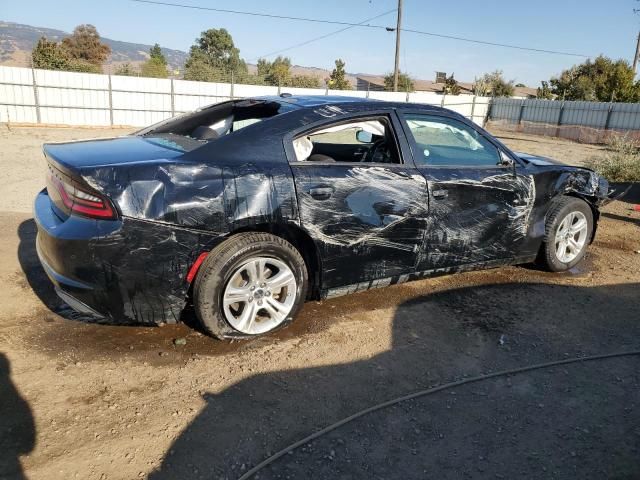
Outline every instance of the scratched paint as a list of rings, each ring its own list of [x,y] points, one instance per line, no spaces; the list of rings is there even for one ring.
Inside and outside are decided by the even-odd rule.
[[[597,217],[597,207],[607,200],[607,182],[590,170],[564,166],[552,160],[511,152],[497,141],[491,140],[516,161],[516,166],[481,169],[416,167],[395,111],[405,108],[466,119],[434,107],[324,97],[242,100],[238,111],[263,114],[264,119],[219,138],[204,138],[220,134],[208,128],[199,139],[187,135],[214,112],[233,113],[234,101],[198,111],[124,137],[44,146],[52,168],[109,199],[118,211],[118,220],[88,219],[57,212],[45,190],[36,199],[39,253],[49,269],[58,275],[57,286],[95,311],[115,321],[126,320],[154,324],[179,321],[190,291],[185,276],[198,255],[214,248],[238,230],[288,231],[311,242],[320,266],[314,291],[318,297],[334,296],[440,274],[530,261],[536,256],[544,237],[545,216],[552,201],[563,195],[579,196],[591,204]],[[404,164],[319,164],[295,162],[291,136],[311,126],[342,120],[367,113],[384,114],[393,119]],[[240,113],[239,120],[250,123],[249,114]],[[319,188],[329,194],[312,194]]]

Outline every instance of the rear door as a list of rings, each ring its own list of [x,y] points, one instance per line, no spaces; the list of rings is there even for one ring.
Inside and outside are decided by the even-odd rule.
[[[342,116],[338,119],[325,120],[295,132],[284,139],[295,182],[302,226],[314,240],[320,252],[322,267],[321,288],[331,290],[328,295],[350,291],[355,291],[379,284],[391,283],[391,277],[414,272],[417,265],[427,212],[425,180],[412,162],[407,142],[397,117],[391,108],[369,113],[365,116]]]
[[[400,113],[406,133],[410,142],[416,166],[427,180],[430,206],[428,226],[425,232],[424,255],[418,269],[423,270],[460,266],[477,263],[508,260],[518,257],[526,240],[529,227],[529,218],[535,197],[535,186],[532,176],[516,175],[515,160],[475,126],[453,115],[433,114],[409,110]]]

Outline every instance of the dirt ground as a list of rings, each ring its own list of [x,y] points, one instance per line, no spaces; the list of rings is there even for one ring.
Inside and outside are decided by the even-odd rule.
[[[640,212],[634,212],[629,203],[615,202],[605,207],[596,240],[586,261],[568,274],[548,274],[528,265],[436,278],[306,305],[293,326],[276,334],[250,342],[223,343],[204,336],[191,326],[139,327],[94,324],[74,315],[58,301],[35,256],[35,226],[30,214],[32,197],[44,185],[41,142],[123,134],[127,131],[15,128],[0,131],[0,221],[0,479],[137,479],[236,478],[270,454],[316,430],[375,403],[433,386],[485,373],[579,356],[640,349]],[[402,403],[357,420],[284,456],[258,474],[258,478],[591,478],[640,479],[640,357],[627,357],[568,365],[474,383]],[[515,149],[551,156],[574,163],[602,148],[508,133],[502,139]]]

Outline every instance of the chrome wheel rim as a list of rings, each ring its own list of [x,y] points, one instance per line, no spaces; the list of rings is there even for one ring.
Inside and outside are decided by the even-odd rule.
[[[242,333],[251,335],[262,334],[275,328],[284,322],[288,317],[294,305],[297,291],[297,283],[293,271],[283,262],[277,259],[268,257],[252,257],[236,268],[225,286],[222,298],[223,310],[226,319],[233,328]]]
[[[586,244],[588,231],[588,224],[586,216],[581,212],[575,211],[569,213],[560,223],[556,232],[555,239],[555,246],[556,256],[558,260],[564,263],[569,263],[579,256]]]

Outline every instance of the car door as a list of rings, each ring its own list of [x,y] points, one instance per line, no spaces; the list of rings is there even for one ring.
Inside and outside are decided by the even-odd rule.
[[[292,133],[285,142],[296,187],[301,224],[315,242],[321,258],[322,271],[321,286],[329,295],[349,292],[391,282],[393,277],[415,271],[426,218],[426,181],[413,164],[406,139],[398,120],[391,109],[369,112],[366,116],[342,116],[338,119],[325,120]]]
[[[410,142],[416,166],[426,179],[429,193],[429,219],[425,234],[424,252],[418,269],[425,270],[470,265],[479,263],[509,261],[518,257],[526,241],[529,226],[529,219],[535,198],[535,184],[532,176],[519,175],[514,167],[517,160],[470,122],[464,121],[454,114],[427,114],[417,111],[406,110],[401,113],[402,122]]]

